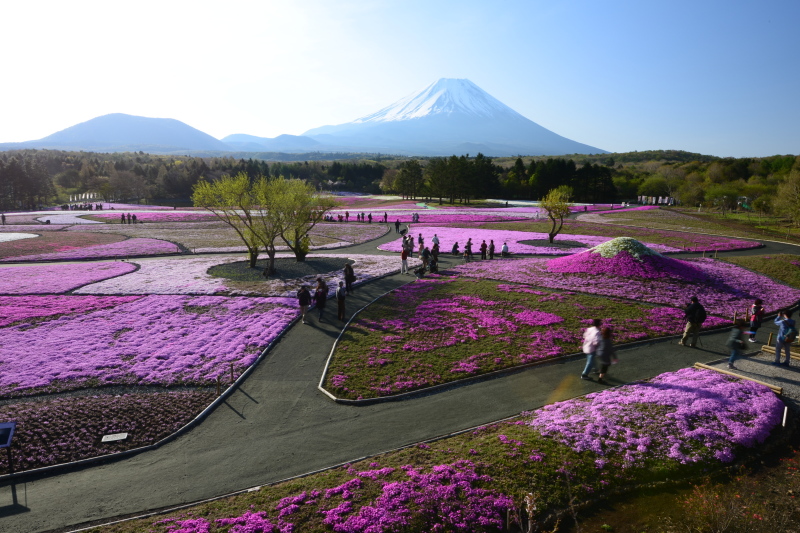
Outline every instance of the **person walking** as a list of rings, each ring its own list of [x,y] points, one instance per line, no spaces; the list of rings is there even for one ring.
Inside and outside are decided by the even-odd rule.
[[[306,324],[305,315],[311,303],[311,295],[308,290],[307,286],[301,286],[301,287],[297,294],[298,300],[299,305],[301,313],[301,319],[303,324]]]
[[[612,340],[612,329],[609,327],[604,327],[601,331],[601,338],[597,346],[596,352],[596,357],[600,364],[598,383],[607,384],[607,383],[604,379],[611,364],[618,362]]]
[[[472,243],[471,238],[467,238],[469,239],[465,245],[465,254],[467,254],[471,260],[473,255],[472,252]]]
[[[741,355],[744,345],[744,333],[747,327],[746,321],[737,318],[731,331],[726,344],[731,353],[727,365],[728,369],[736,369],[734,363]]]
[[[775,361],[771,364],[775,365],[790,366],[790,358],[791,344],[796,340],[798,332],[796,328],[796,323],[791,317],[793,311],[786,309],[781,309],[773,322],[779,326],[778,335],[775,348]],[[785,352],[785,360],[782,364],[780,361],[782,352]]]
[[[601,334],[600,327],[602,323],[600,319],[592,319],[592,326],[586,329],[583,335],[582,351],[586,354],[587,358],[586,364],[581,374],[581,379],[587,380],[591,380],[589,373],[595,369],[595,363],[596,351],[601,339]]]
[[[337,316],[340,321],[344,321],[345,315],[345,309],[346,289],[343,281],[339,281],[338,287],[336,291],[337,309]]]
[[[409,253],[407,247],[403,245],[401,253],[401,274],[408,274],[408,257]]]
[[[313,298],[316,306],[319,311],[319,321],[322,322],[323,320],[323,315],[328,295],[328,288],[326,282],[321,278],[317,278],[317,286]]]
[[[489,259],[491,260],[494,258],[495,250],[495,245],[492,239],[490,242],[488,248]]]
[[[749,342],[756,342],[755,336],[762,323],[765,312],[762,299],[756,299],[751,307],[749,311],[750,318],[749,331]]]
[[[692,296],[685,310],[686,326],[682,337],[679,343],[685,347],[691,334],[693,338],[689,346],[695,348],[698,340],[701,327],[706,318],[706,312],[696,296]]]
[[[356,280],[356,275],[355,277],[354,271],[351,265],[348,262],[344,267],[343,272],[346,289],[347,293],[349,294],[353,292],[353,284]]]

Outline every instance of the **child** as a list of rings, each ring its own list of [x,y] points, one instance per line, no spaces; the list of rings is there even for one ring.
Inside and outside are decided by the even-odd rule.
[[[763,306],[763,301],[760,299],[756,299],[749,311],[750,317],[749,338],[749,342],[756,342],[755,336],[757,331],[761,325],[765,313],[765,309]]]

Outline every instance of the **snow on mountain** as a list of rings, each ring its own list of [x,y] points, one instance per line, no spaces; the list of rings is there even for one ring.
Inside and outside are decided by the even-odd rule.
[[[375,113],[356,119],[353,123],[382,122],[408,120],[436,114],[443,114],[447,115],[458,113],[489,118],[504,114],[511,114],[524,118],[515,111],[481,89],[469,80],[465,79],[449,79],[443,78],[422,90],[412,94]]]
[[[577,153],[604,153],[604,150],[573,141],[557,134],[526,118],[487,93],[467,79],[441,79],[431,85],[376,112],[344,124],[324,126],[312,129],[302,135],[321,142],[320,148],[332,151],[373,152],[435,156],[462,155],[466,149],[473,148],[489,156],[540,155],[561,155]]]

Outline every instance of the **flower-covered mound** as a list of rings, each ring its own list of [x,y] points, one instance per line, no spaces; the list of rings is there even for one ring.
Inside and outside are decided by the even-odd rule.
[[[86,216],[96,220],[113,223],[121,223],[121,216],[125,214],[137,215],[137,223],[180,222],[208,221],[216,217],[208,211],[188,211],[145,212],[134,210],[132,211],[96,213],[92,213]]]
[[[704,371],[685,370],[619,389],[609,389],[583,398],[557,404],[525,416],[485,426],[455,436],[413,446],[229,498],[223,506],[216,501],[163,517],[134,522],[119,533],[139,531],[237,533],[246,532],[380,532],[413,531],[486,532],[507,531],[496,519],[511,508],[511,531],[547,530],[541,519],[602,495],[626,491],[657,481],[707,472],[759,443],[780,422],[781,402],[765,387]],[[525,506],[527,501],[534,523],[514,523],[514,510]]]
[[[130,273],[137,268],[135,264],[124,262],[97,262],[93,263],[68,263],[55,266],[39,264],[29,265],[0,267],[0,294],[50,294],[66,292],[91,283]]]
[[[36,316],[43,299],[59,299],[58,311],[67,313],[45,321],[30,320],[0,329],[3,348],[0,352],[0,396],[19,396],[41,391],[65,390],[100,385],[128,384],[171,385],[183,383],[196,384],[212,384],[218,378],[230,376],[232,370],[237,375],[250,366],[269,343],[278,337],[298,314],[295,299],[203,296],[151,296],[140,297],[117,297],[117,304],[107,305],[113,297],[100,298],[85,296],[4,297],[4,304],[21,309],[13,316]],[[57,316],[53,310],[45,316]]]
[[[579,452],[590,451],[601,458],[611,456],[622,457],[626,466],[668,458],[683,463],[704,461],[712,457],[723,462],[733,461],[737,447],[749,448],[763,442],[781,419],[784,403],[765,385],[747,381],[741,382],[729,376],[708,370],[685,369],[661,375],[648,382],[631,384],[576,399],[547,406],[535,412],[530,425],[543,435],[551,437]]]
[[[606,298],[542,291],[527,285],[516,285],[461,279],[423,279],[399,288],[357,316],[340,340],[326,376],[326,388],[336,396],[356,399],[391,395],[577,352],[583,330],[595,316],[605,317],[604,324],[613,327],[617,343],[679,333],[685,323],[683,310],[673,308],[657,308]],[[720,325],[727,321],[711,317],[706,325]]]
[[[594,247],[590,250],[551,260],[548,263],[548,269],[553,272],[572,273],[588,273],[597,275],[618,276],[629,278],[655,279],[660,278],[682,279],[693,282],[706,280],[705,274],[689,263],[665,257],[636,240],[628,237],[619,237]]]
[[[0,260],[8,260],[17,261],[24,260],[22,257],[42,254],[65,253],[78,249],[116,243],[126,238],[121,235],[81,232],[49,231],[43,231],[39,238],[18,240],[3,243],[0,247]]]
[[[705,281],[690,281],[686,279],[621,277],[602,274],[555,272],[548,269],[548,259],[525,258],[499,261],[479,261],[453,267],[452,272],[470,277],[528,284],[541,287],[617,297],[675,307],[687,305],[690,297],[696,295],[709,313],[731,318],[735,312],[742,314],[749,308],[755,298],[761,298],[769,311],[792,306],[800,299],[800,290],[788,287],[765,276],[731,264],[709,258],[686,261],[705,274]]]
[[[143,394],[106,395],[67,397],[35,402],[24,402],[0,406],[0,420],[17,422],[14,438],[14,469],[18,471],[54,465],[146,446],[166,437],[187,423],[214,399],[216,393],[193,391]],[[125,440],[101,443],[102,435],[128,433]],[[9,473],[6,453],[0,455],[0,474]]]

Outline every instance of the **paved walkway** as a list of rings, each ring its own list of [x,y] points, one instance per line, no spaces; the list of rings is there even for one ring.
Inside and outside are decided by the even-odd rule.
[[[338,405],[325,398],[316,387],[331,346],[340,330],[339,322],[319,323],[313,317],[310,325],[295,324],[245,383],[197,428],[161,448],[129,458],[58,475],[0,486],[0,530],[23,533],[73,527],[92,521],[188,503],[280,480],[504,418],[557,401],[599,390],[600,385],[578,379],[584,358],[573,358],[407,400],[360,407]],[[615,385],[686,367],[697,361],[708,362],[724,356],[727,331],[702,335],[702,349],[678,347],[675,339],[648,343],[620,350],[621,363],[615,367],[609,381]],[[348,310],[355,310],[380,295],[411,280],[410,276],[393,275],[359,287],[348,301]],[[395,238],[394,230],[384,238],[346,250],[355,253],[373,251],[377,243]],[[797,374],[787,369],[785,379],[796,379]],[[765,337],[772,328],[766,327],[758,335]],[[770,247],[759,252],[778,253]],[[328,308],[328,318],[335,314]]]

